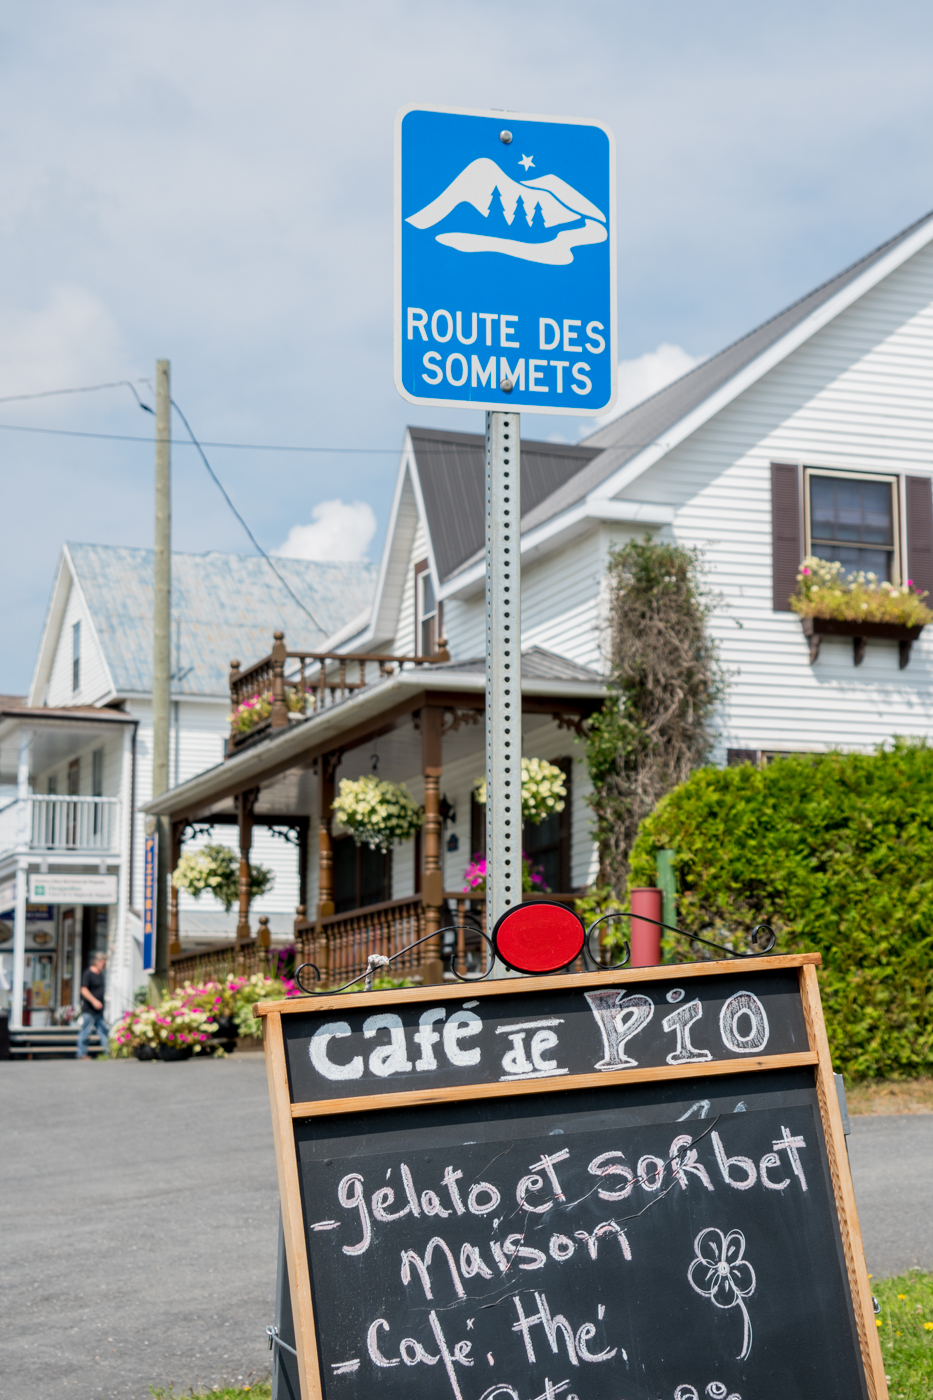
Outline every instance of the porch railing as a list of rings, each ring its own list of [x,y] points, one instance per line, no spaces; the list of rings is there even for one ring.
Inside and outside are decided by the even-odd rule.
[[[78,853],[116,853],[119,841],[120,817],[120,799],[111,797],[32,795],[26,798],[15,800],[0,810],[0,851],[23,847],[38,851],[64,851]]]
[[[276,632],[271,653],[243,671],[238,660],[232,660],[229,681],[232,715],[228,754],[250,744],[270,731],[287,727],[290,715],[301,718],[313,715],[381,679],[395,674],[404,667],[437,664],[450,659],[443,642],[435,654],[424,656],[407,656],[381,653],[365,654],[322,653],[288,650],[282,632]],[[239,709],[254,702],[255,718]]]
[[[296,963],[313,962],[323,974],[320,989],[341,986],[366,972],[368,956],[373,953],[391,957],[425,934],[425,910],[420,895],[381,903],[325,918],[318,928],[312,924],[295,938]],[[224,978],[228,972],[248,975],[259,970],[275,976],[279,950],[263,946],[256,940],[245,944],[227,943],[171,956],[171,975],[175,985]],[[480,975],[486,970],[488,950],[479,930],[485,931],[485,899],[458,891],[445,893],[440,926],[454,929],[453,937],[445,935],[444,960],[447,967],[454,966],[461,976]],[[419,981],[424,945],[395,960],[384,972],[387,977]],[[548,894],[546,898],[571,905],[577,897],[572,894]],[[310,986],[314,977],[308,977],[305,984]]]

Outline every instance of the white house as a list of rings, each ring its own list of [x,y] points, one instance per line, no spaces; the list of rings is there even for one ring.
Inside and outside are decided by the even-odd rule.
[[[137,806],[151,794],[152,551],[70,543],[62,551],[27,702],[0,709],[0,994],[6,984],[13,1028],[18,1025],[24,1005],[31,1024],[41,1026],[67,1005],[79,1005],[80,973],[94,947],[109,949],[108,1014],[118,1015],[143,979],[139,941],[145,821]],[[179,553],[172,556],[173,673],[171,683],[170,781],[175,784],[223,760],[230,710],[228,679],[231,661],[267,650],[273,630],[287,629],[311,650],[336,628],[369,610],[375,566],[280,559],[275,563],[305,607],[298,606],[262,557]],[[298,897],[294,853],[271,833],[261,833],[256,858],[273,869],[277,879],[256,912],[267,914],[273,934],[291,934]],[[185,901],[189,938],[200,943],[230,936],[236,923],[214,900]],[[196,837],[233,843],[229,826]]]
[[[522,444],[522,643],[524,664],[524,752],[565,763],[572,794],[562,832],[550,831],[552,865],[575,890],[593,879],[595,863],[586,801],[588,781],[576,729],[602,693],[604,588],[609,549],[644,533],[701,548],[715,605],[710,623],[731,681],[720,716],[719,762],[837,746],[867,750],[895,735],[933,736],[933,628],[910,647],[894,638],[807,635],[788,603],[801,559],[811,552],[933,590],[933,215],[929,215],[691,372],[573,448],[532,441]],[[439,890],[421,897],[428,874],[440,866],[445,893],[454,896],[478,832],[469,792],[482,766],[482,731],[464,719],[482,709],[484,625],[483,437],[411,428],[407,436],[373,605],[364,625],[352,623],[331,635],[327,646],[347,654],[429,655],[443,636],[451,659],[378,676],[354,692],[336,692],[297,725],[260,732],[218,768],[191,778],[149,808],[184,823],[232,811],[247,788],[277,811],[289,802],[319,825],[323,884],[319,884],[318,841],[310,849],[309,899],[317,889],[322,928],[337,951],[366,934],[365,907],[379,904],[378,926],[412,917],[411,902],[435,908]],[[348,848],[342,871],[329,809],[333,781],[369,770],[376,758],[379,774],[405,780],[431,813],[435,787],[446,802],[443,846],[435,854],[409,841],[365,888]],[[425,715],[435,715],[437,741],[425,739]]]

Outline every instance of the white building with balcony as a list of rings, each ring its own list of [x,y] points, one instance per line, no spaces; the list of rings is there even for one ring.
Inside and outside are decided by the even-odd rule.
[[[10,1029],[45,1026],[81,1007],[80,980],[92,950],[108,951],[106,1015],[111,1022],[127,1008],[144,978],[141,951],[144,820],[138,806],[152,795],[152,551],[115,546],[68,544],[63,548],[26,704],[0,697],[0,1015],[8,1007]],[[365,561],[349,563],[280,559],[275,564],[291,592],[260,556],[172,554],[172,661],[170,723],[170,785],[222,761],[230,728],[230,660],[251,658],[267,647],[270,633],[283,628],[311,648],[370,608],[377,566]],[[291,936],[299,895],[294,847],[264,830],[256,859],[273,870],[276,882],[256,909],[280,940]],[[198,904],[183,895],[188,948],[232,937],[237,916],[206,896]],[[200,828],[192,844],[211,840],[235,845],[236,829],[224,824]]]
[[[93,950],[107,950],[118,973],[111,985],[121,991],[132,962],[128,925],[128,893],[132,883],[132,822],[137,721],[130,715],[112,709],[11,706],[0,709],[0,781],[4,794],[0,817],[0,986],[9,1003],[11,1029],[48,1026],[59,1009],[78,1005],[81,974]]]

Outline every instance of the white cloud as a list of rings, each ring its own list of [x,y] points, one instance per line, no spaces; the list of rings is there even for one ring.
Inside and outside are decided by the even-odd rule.
[[[49,286],[42,305],[26,308],[7,305],[0,308],[0,395],[24,394],[90,384],[97,380],[127,377],[127,357],[117,323],[101,300],[83,287],[67,284]],[[46,402],[43,409],[47,412],[62,405]]]
[[[611,411],[594,419],[596,426],[603,427],[684,374],[702,361],[703,356],[694,357],[678,345],[663,342],[653,351],[647,352],[636,358],[618,362],[618,400]]]
[[[335,499],[320,503],[312,509],[312,523],[292,526],[286,540],[275,553],[281,556],[320,561],[348,561],[364,559],[377,527],[377,520],[372,508],[367,502],[358,500],[350,503]]]

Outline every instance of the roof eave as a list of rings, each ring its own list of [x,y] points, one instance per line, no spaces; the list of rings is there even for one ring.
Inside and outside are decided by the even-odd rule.
[[[636,501],[610,501],[588,498],[521,535],[521,556],[523,564],[530,564],[605,523],[616,523],[659,527],[673,523],[676,513],[674,507],[659,503]],[[475,558],[445,581],[439,592],[440,599],[468,600],[482,591],[485,583],[485,556]]]

